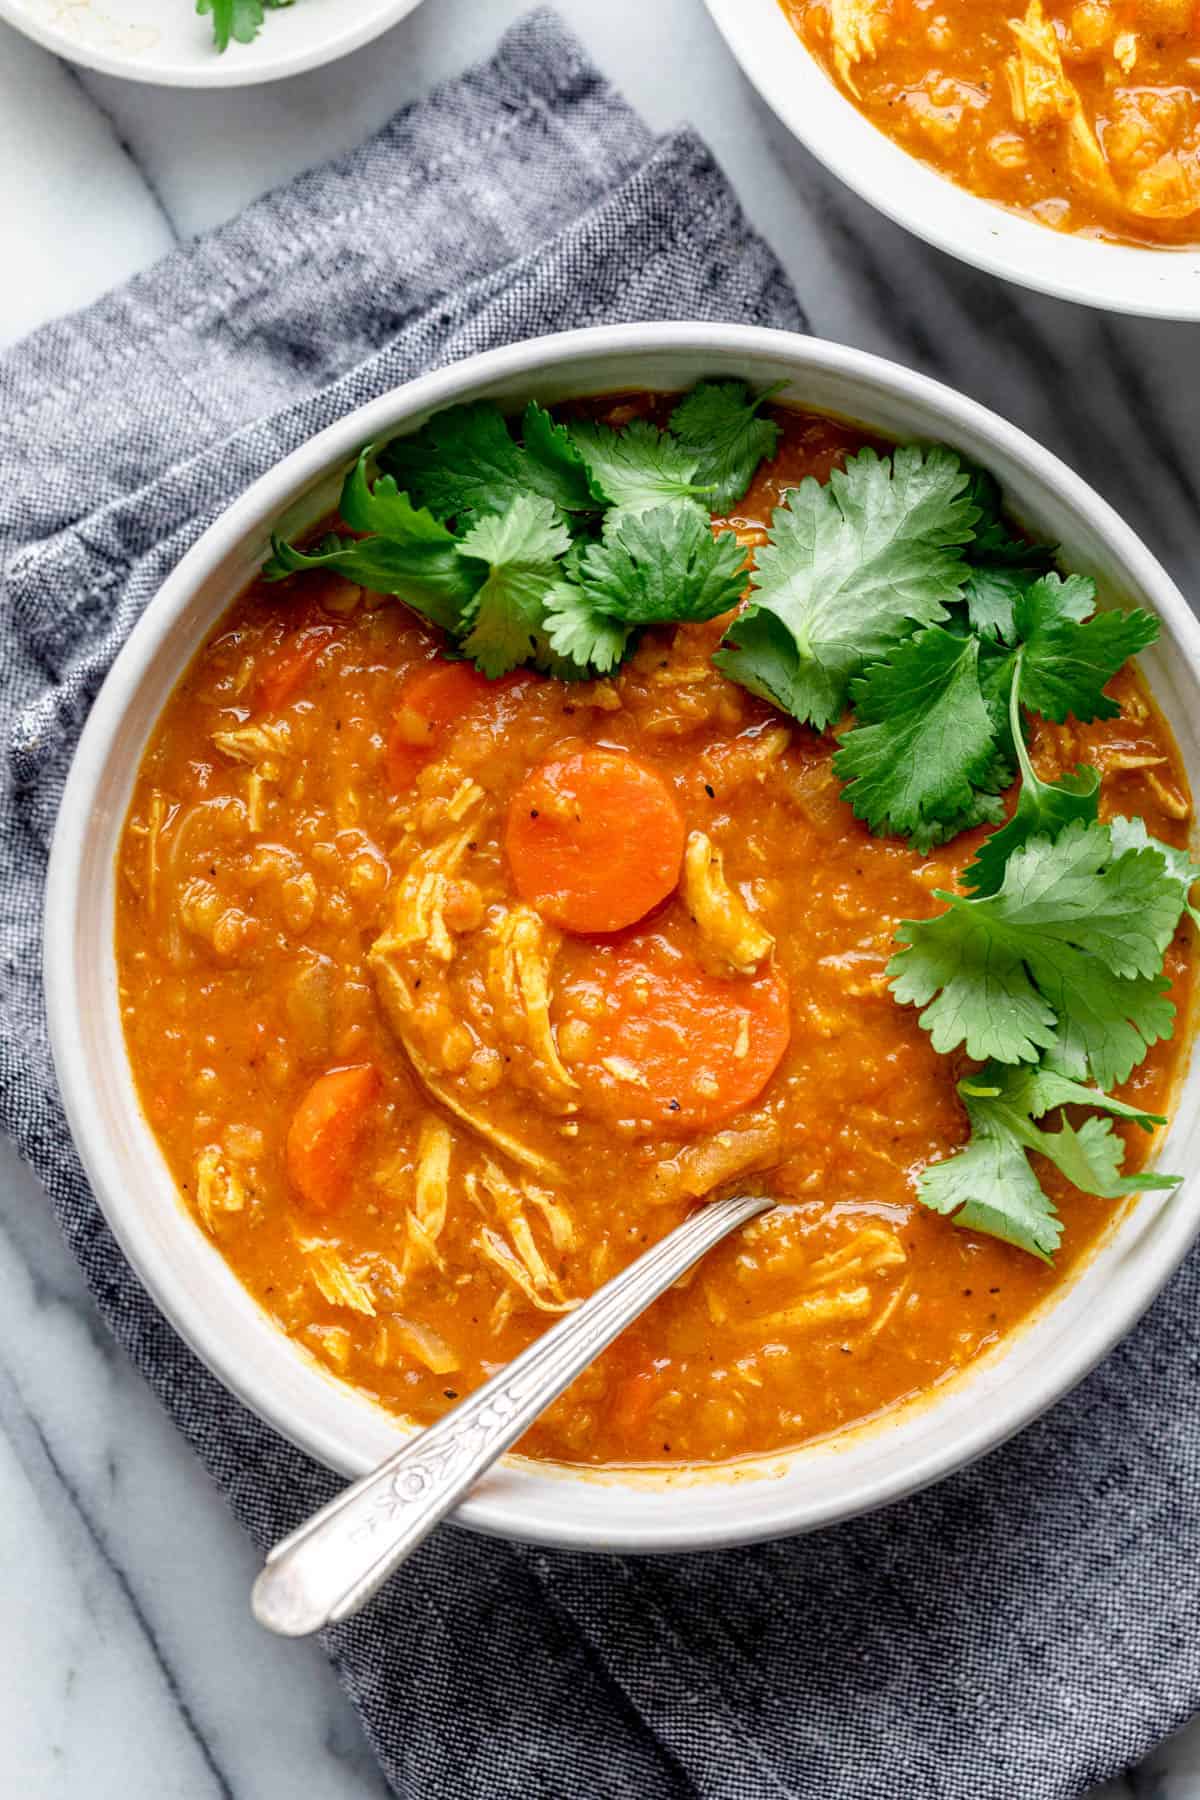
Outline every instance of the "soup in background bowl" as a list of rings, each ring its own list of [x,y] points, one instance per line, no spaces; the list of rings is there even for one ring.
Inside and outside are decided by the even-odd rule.
[[[934,246],[1002,278],[1063,299],[1118,312],[1181,320],[1200,318],[1200,241],[1186,192],[1192,155],[1190,77],[1174,85],[1165,58],[1186,57],[1185,38],[1157,50],[1151,33],[1139,36],[1143,72],[1126,77],[1111,50],[1128,22],[1117,16],[1102,59],[1073,63],[1065,53],[1057,103],[1050,99],[1053,83],[1039,81],[1035,42],[1062,47],[1068,10],[1049,3],[1028,25],[1027,7],[1014,6],[998,16],[981,4],[944,14],[898,4],[885,28],[871,5],[804,9],[803,1],[707,0],[710,11],[746,74],[782,121],[821,162],[870,204]],[[1032,59],[1028,81],[1022,73],[1022,44]],[[1014,92],[1027,122],[1012,120]],[[1165,85],[1159,99],[1139,91]],[[837,36],[848,46],[838,62]]]
[[[479,1489],[464,1521],[552,1541],[653,1548],[733,1541],[811,1526],[905,1491],[994,1442],[1076,1378],[1147,1300],[1195,1230],[1187,1190],[1122,1207],[1053,1188],[1067,1229],[1055,1266],[917,1204],[913,1171],[954,1156],[966,1134],[956,1063],[887,991],[886,950],[897,918],[926,918],[987,834],[982,827],[921,848],[869,832],[839,795],[832,733],[794,722],[711,662],[728,618],[645,633],[627,663],[577,684],[525,669],[489,683],[406,610],[321,565],[246,589],[280,511],[302,558],[351,451],[414,428],[456,401],[494,398],[510,413],[534,397],[602,430],[669,423],[676,395],[713,376],[772,387],[778,438],[729,519],[739,553],[761,551],[775,504],[867,443],[938,439],[994,470],[1021,525],[1063,542],[1062,566],[1095,575],[1104,599],[1153,605],[1175,658],[1145,660],[1162,719],[1131,671],[1116,677],[1117,714],[1071,734],[1034,726],[1031,750],[1043,781],[1086,759],[1104,768],[1104,812],[1136,812],[1164,842],[1186,842],[1190,619],[1167,580],[1100,502],[1028,440],[934,385],[847,351],[749,330],[663,327],[584,333],[482,357],[363,410],[263,479],[185,560],[124,651],[88,725],[64,808],[50,892],[50,1005],[66,1100],[98,1192],[133,1259],[168,1312],[230,1385],[305,1447],[353,1473],[380,1459],[405,1419],[433,1418],[714,1187],[773,1180],[787,1204],[666,1298],[544,1419],[527,1450]],[[1120,1092],[1145,1112],[1166,1111],[1187,1053],[1183,1029]],[[580,865],[555,856],[613,795],[625,826]],[[1184,930],[1169,964],[1185,1011],[1191,941]],[[1156,1161],[1185,1167],[1186,1112]]]
[[[781,0],[785,14],[830,77],[876,127],[951,180],[1057,230],[1151,248],[1196,248],[1200,243],[1200,69],[1194,7],[1187,0],[1048,0],[1029,0],[1022,13],[1005,0],[979,0],[945,12],[916,0]]]

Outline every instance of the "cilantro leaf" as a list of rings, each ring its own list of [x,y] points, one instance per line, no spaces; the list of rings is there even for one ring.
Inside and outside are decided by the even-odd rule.
[[[972,628],[983,636],[1012,643],[1014,636],[1013,610],[1017,599],[1038,577],[1052,570],[1055,553],[1052,548],[1027,542],[1014,534],[1003,519],[1000,486],[989,473],[976,467],[971,473],[968,496],[978,511],[973,540],[965,549],[968,568],[963,594]]]
[[[214,44],[219,52],[225,52],[231,39],[244,44],[252,42],[262,26],[264,15],[263,0],[196,0],[196,13],[201,16],[212,14]]]
[[[1080,1191],[1111,1199],[1130,1192],[1176,1187],[1180,1178],[1149,1173],[1122,1174],[1125,1145],[1113,1128],[1113,1117],[1128,1119],[1149,1130],[1165,1122],[1159,1115],[1145,1113],[1093,1087],[1079,1084],[1044,1068],[1010,1069],[993,1062],[958,1084],[971,1127],[971,1139],[961,1151],[927,1168],[917,1183],[921,1202],[965,1228],[995,1236],[1048,1262],[1060,1243],[1062,1223],[1027,1158],[1030,1150],[1049,1159]],[[1077,1130],[1065,1117],[1054,1132],[1034,1123],[1051,1110],[1070,1104],[1085,1105],[1111,1114],[1107,1119],[1092,1115]]]
[[[344,481],[339,502],[339,517],[351,530],[378,535],[409,543],[430,543],[444,546],[453,542],[453,534],[427,510],[414,507],[407,493],[400,492],[393,477],[380,475],[372,488],[367,478],[367,466],[373,454],[373,446],[367,445]]]
[[[560,581],[549,589],[546,596],[546,634],[552,651],[572,663],[593,667],[599,674],[607,674],[624,659],[632,633],[632,626],[597,610],[587,590],[576,582]]]
[[[745,583],[745,553],[732,534],[714,536],[706,518],[696,507],[677,503],[634,514],[620,514],[601,542],[584,547],[578,554],[575,582],[561,582],[548,597],[550,642],[559,651],[608,671],[622,658],[633,628],[660,623],[708,620],[738,605]]]
[[[748,386],[740,381],[700,382],[671,413],[670,428],[681,444],[698,458],[695,480],[711,486],[709,504],[715,513],[728,514],[744,495],[761,460],[775,455],[781,427],[759,414],[764,403],[786,383],[780,383],[752,399]]]
[[[599,512],[603,504],[602,496],[596,491],[583,456],[567,428],[555,422],[551,414],[532,400],[524,411],[522,429],[528,470],[535,490],[553,501],[563,512]]]
[[[970,1056],[1010,1063],[1033,1060],[1050,1049],[1064,1072],[1090,1070],[1105,1088],[1124,1079],[1154,1041],[1170,1034],[1174,1014],[1160,970],[1184,902],[1179,887],[1156,851],[1131,849],[1118,854],[1106,826],[1072,822],[1055,839],[1033,838],[1009,858],[999,891],[975,899],[939,891],[947,910],[930,920],[901,922],[895,937],[904,947],[888,963],[897,1001],[922,1006],[921,1022],[942,1054],[964,1045]]]
[[[807,476],[774,514],[769,543],[758,552],[751,606],[731,628],[715,661],[733,679],[821,730],[844,709],[850,680],[918,627],[945,620],[947,605],[959,597],[964,578],[961,546],[970,539],[975,510],[965,493],[968,478],[957,455],[946,448],[908,446],[886,459],[867,448],[832,474],[826,486]]]
[[[344,482],[339,514],[350,528],[375,534],[357,539],[327,535],[312,552],[303,552],[277,538],[272,539],[273,554],[262,569],[263,578],[273,582],[307,569],[325,568],[374,592],[396,596],[415,611],[448,632],[457,631],[482,575],[461,560],[453,534],[426,510],[413,507],[407,495],[399,492],[391,477],[379,477],[372,490],[366,479],[366,465],[372,450],[366,448]]]
[[[1084,721],[1117,716],[1120,708],[1102,690],[1128,659],[1155,641],[1159,632],[1156,618],[1140,609],[1094,613],[1095,585],[1083,576],[1060,577],[1052,574],[1042,577],[1014,602],[1014,627],[1023,644],[1021,682],[1023,704],[1060,724],[1070,715]]]
[[[565,510],[598,508],[582,460],[573,454],[569,439],[541,408],[531,404],[526,410],[523,427],[533,440],[527,449],[516,442],[501,411],[494,402],[482,401],[456,406],[434,415],[416,434],[392,440],[379,455],[379,462],[420,503],[441,520],[456,519],[461,525],[482,514],[503,514],[517,500],[531,495],[544,497]]]
[[[848,783],[843,793],[855,813],[877,833],[909,836],[921,851],[980,821],[982,790],[1005,786],[1008,770],[1002,762],[997,767],[995,723],[979,686],[979,639],[953,635],[935,624],[899,646],[886,662],[875,664],[850,685],[856,719],[833,760],[834,771]],[[994,821],[1003,816],[1002,803],[993,790],[982,816]]]
[[[416,434],[392,440],[380,454],[380,463],[415,499],[441,520],[476,513],[501,513],[527,490],[523,457],[498,407],[491,401],[456,406],[434,415]]]
[[[580,579],[597,610],[635,625],[710,619],[737,606],[745,587],[745,552],[731,534],[714,535],[705,516],[694,507],[677,505],[659,506],[642,513],[620,516],[601,542],[583,549],[580,561]]]
[[[1200,926],[1200,909],[1190,903],[1191,889],[1200,878],[1200,870],[1186,851],[1178,849],[1151,835],[1143,819],[1116,815],[1109,822],[1109,829],[1115,849],[1120,852],[1130,849],[1152,849],[1163,858],[1169,875],[1180,887],[1185,910],[1194,923]]]
[[[487,677],[495,678],[530,660],[543,667],[552,653],[545,631],[547,597],[559,577],[558,561],[570,546],[569,532],[549,499],[527,494],[515,500],[503,515],[489,514],[479,519],[459,543],[459,556],[468,562],[486,564],[486,574],[464,614],[463,624],[467,631],[462,647]]]
[[[1010,727],[1022,779],[1015,811],[1007,823],[985,841],[961,877],[965,886],[980,894],[996,893],[1002,885],[1009,856],[1035,836],[1055,838],[1066,825],[1076,820],[1091,824],[1099,819],[1100,775],[1094,767],[1083,765],[1052,783],[1043,782],[1033,767],[1020,724],[1020,658],[1010,692]],[[1111,837],[1117,854],[1131,845],[1118,842],[1114,831]]]
[[[665,500],[687,499],[707,491],[697,486],[699,454],[682,446],[669,432],[661,432],[647,420],[635,419],[619,431],[597,422],[573,421],[567,428],[588,469],[594,491],[600,492],[608,503],[629,514],[659,506]]]

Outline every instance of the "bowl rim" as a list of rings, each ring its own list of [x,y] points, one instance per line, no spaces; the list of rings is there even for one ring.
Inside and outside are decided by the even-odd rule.
[[[1200,250],[1143,248],[1058,232],[959,186],[891,140],[854,107],[822,69],[782,11],[780,0],[706,0],[708,11],[748,80],[792,134],[833,174],[872,207],[929,244],[1004,281],[1099,310],[1176,321],[1200,320]]]
[[[350,1414],[364,1403],[351,1387],[331,1380],[345,1418],[336,1431],[327,1421],[297,1416],[254,1364],[235,1364],[219,1327],[215,1292],[193,1290],[138,1223],[119,1148],[99,1121],[92,1071],[79,1024],[74,940],[90,910],[97,930],[96,892],[85,883],[85,853],[97,824],[99,794],[125,711],[204,580],[266,519],[275,519],[315,481],[351,463],[360,446],[501,380],[531,386],[598,357],[682,356],[704,361],[786,363],[796,379],[842,378],[905,407],[935,412],[947,435],[984,436],[998,456],[1012,456],[1092,529],[1153,605],[1184,653],[1188,681],[1200,685],[1200,624],[1162,566],[1107,502],[1035,440],[973,400],[921,374],[857,349],[754,326],[660,323],[594,327],[505,346],[451,364],[366,403],[306,441],[269,469],[216,518],[168,575],[121,649],[90,710],[69,772],[51,846],[45,910],[45,985],[50,1041],[67,1120],[101,1210],[128,1260],[166,1318],[230,1392],[298,1448],[350,1476],[363,1473],[374,1459],[348,1447]],[[665,1483],[675,1503],[631,1520],[608,1508],[601,1524],[548,1498],[557,1482],[603,1492],[614,1480],[522,1462],[494,1472],[458,1510],[454,1521],[490,1535],[569,1548],[648,1552],[707,1549],[793,1535],[887,1505],[963,1467],[1026,1425],[1080,1381],[1146,1310],[1200,1231],[1199,1178],[1152,1205],[1143,1200],[1114,1228],[1116,1303],[1086,1308],[1062,1359],[1045,1358],[1027,1387],[1004,1388],[1000,1406],[975,1405],[940,1444],[937,1437],[890,1470],[871,1469],[846,1493],[815,1504],[767,1479],[740,1488],[758,1500],[721,1525],[688,1516],[681,1485]],[[858,1438],[853,1434],[763,1461],[790,1467],[837,1454]],[[297,1346],[260,1313],[266,1332],[299,1354]],[[1064,1308],[1071,1282],[1047,1307],[1050,1318]],[[231,601],[229,595],[206,618],[205,635]],[[130,1125],[156,1143],[140,1111]],[[205,1236],[179,1200],[180,1212],[198,1238]],[[257,1306],[229,1272],[229,1280],[257,1314]],[[215,1247],[212,1266],[228,1270]],[[186,666],[176,652],[175,682]],[[102,942],[112,943],[111,913]]]
[[[213,66],[173,61],[156,70],[132,63],[127,55],[76,42],[67,31],[41,19],[19,0],[0,0],[0,18],[27,38],[74,65],[143,85],[209,90],[264,85],[328,65],[371,42],[416,9],[422,0],[376,0],[374,10],[347,23],[333,16],[328,36],[306,45],[285,50],[270,44],[248,60],[244,53],[255,50],[261,38],[252,45],[231,45],[223,55],[213,51]],[[267,21],[264,30],[281,25],[286,32],[286,19]],[[170,0],[186,9],[188,0]]]

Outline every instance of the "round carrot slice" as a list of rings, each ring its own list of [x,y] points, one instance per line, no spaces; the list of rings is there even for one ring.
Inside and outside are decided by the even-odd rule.
[[[307,1205],[315,1212],[329,1212],[344,1201],[370,1106],[380,1088],[380,1077],[372,1064],[362,1064],[328,1071],[313,1082],[294,1113],[286,1141],[286,1162],[290,1179]]]
[[[319,622],[305,625],[289,634],[265,661],[257,682],[255,697],[257,708],[263,711],[277,711],[292,699],[307,677],[321,654],[339,634],[336,624]]]
[[[521,670],[492,681],[469,663],[438,661],[410,676],[402,686],[388,739],[387,768],[394,787],[408,787],[422,767],[438,752],[448,727],[490,698],[509,693],[525,685],[533,678]]]
[[[588,935],[612,933],[635,923],[672,892],[678,882],[685,838],[684,821],[671,787],[662,777],[624,752],[588,749],[544,763],[534,770],[511,798],[506,829],[506,849],[517,892],[546,918],[569,932]]]
[[[578,1019],[582,1054],[570,1062],[586,1109],[603,1117],[636,1121],[648,1135],[676,1135],[720,1126],[758,1099],[778,1067],[790,1039],[789,989],[782,971],[770,967],[752,979],[715,977],[658,937],[598,949],[594,960],[561,983],[556,1024]]]

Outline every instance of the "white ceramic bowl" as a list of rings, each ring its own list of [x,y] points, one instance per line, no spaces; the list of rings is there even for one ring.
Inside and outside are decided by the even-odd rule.
[[[212,20],[195,14],[194,0],[0,0],[0,18],[61,57],[100,72],[158,85],[198,88],[242,86],[272,81],[324,65],[368,43],[416,8],[418,0],[298,0],[286,7],[268,10],[262,30],[252,44],[231,43],[224,53],[218,53],[212,41]]]
[[[170,576],[129,639],[92,708],[67,785],[52,853],[47,900],[47,993],[52,1045],[68,1117],[97,1196],[130,1261],[167,1316],[228,1387],[298,1446],[350,1476],[367,1470],[394,1448],[402,1433],[395,1421],[329,1376],[266,1319],[183,1206],[136,1100],[119,1018],[113,945],[115,856],[135,774],[148,734],[189,660],[264,558],[270,529],[285,512],[293,526],[309,523],[333,506],[342,473],[363,443],[417,427],[440,407],[486,396],[516,405],[628,388],[683,389],[708,375],[786,384],[784,399],[867,423],[888,437],[945,440],[995,472],[1016,515],[1037,534],[1062,542],[1069,567],[1093,573],[1107,593],[1152,609],[1162,621],[1162,640],[1145,660],[1157,696],[1179,740],[1193,784],[1200,785],[1200,626],[1161,567],[1113,511],[1065,465],[990,411],[911,371],[841,346],[748,327],[667,324],[593,329],[528,342],[469,359],[370,403],[313,439],[264,476],[205,533]],[[1043,1315],[967,1378],[881,1425],[760,1465],[743,1478],[597,1479],[513,1459],[493,1473],[457,1515],[461,1523],[506,1536],[564,1545],[644,1551],[708,1547],[784,1535],[832,1522],[914,1491],[991,1448],[1062,1396],[1133,1323],[1183,1256],[1200,1224],[1200,1177],[1169,1195],[1148,1196],[1129,1212],[1071,1287]],[[1200,1070],[1193,1069],[1162,1155],[1166,1168],[1200,1167]]]
[[[957,187],[894,143],[857,111],[818,65],[786,18],[777,0],[707,0],[709,10],[749,79],[792,132],[835,174],[871,205],[937,247],[988,272],[1060,298],[1115,311],[1178,320],[1200,320],[1200,252],[1152,250],[1109,244],[1056,232]]]

